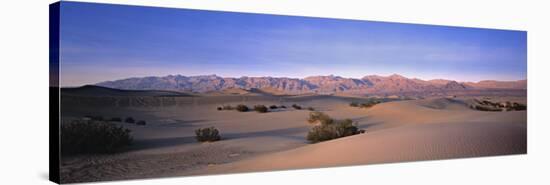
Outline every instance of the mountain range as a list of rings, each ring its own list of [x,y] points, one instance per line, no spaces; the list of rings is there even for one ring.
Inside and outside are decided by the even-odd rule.
[[[340,93],[363,94],[403,93],[414,92],[442,92],[457,91],[480,90],[504,90],[508,89],[523,90],[527,89],[527,80],[509,81],[499,81],[489,80],[477,82],[459,82],[452,80],[441,79],[429,80],[423,80],[415,78],[409,78],[396,74],[388,76],[369,75],[362,78],[346,78],[332,75],[326,76],[312,76],[301,79],[299,78],[275,77],[241,77],[237,78],[229,77],[222,77],[215,75],[186,76],[178,75],[171,75],[160,77],[153,76],[149,77],[139,77],[110,81],[101,82],[94,85],[112,88],[131,90],[165,90],[191,92],[200,93],[220,91],[228,89],[266,89],[292,94],[315,93],[321,94]]]

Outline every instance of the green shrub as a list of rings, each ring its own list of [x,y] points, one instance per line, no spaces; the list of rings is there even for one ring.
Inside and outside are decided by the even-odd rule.
[[[276,109],[279,108],[275,105],[272,105],[268,108],[272,109]]]
[[[353,135],[361,133],[364,133],[364,131],[357,128],[357,123],[353,123],[352,119],[346,119],[344,120],[334,120],[327,124],[320,124],[313,127],[308,133],[306,137],[307,140],[313,143],[325,141],[339,138]]]
[[[266,106],[262,105],[255,105],[254,108],[255,111],[262,113],[264,113],[268,112],[268,108]]]
[[[138,121],[136,124],[139,125],[146,125],[146,122],[143,120]]]
[[[333,122],[333,119],[331,118],[326,114],[321,112],[316,111],[314,112],[310,112],[309,114],[309,118],[307,119],[308,123],[314,124],[315,123],[325,124],[329,124]]]
[[[300,110],[302,109],[302,107],[296,104],[294,104],[291,106],[295,109]]]
[[[125,120],[126,123],[135,123],[135,120],[131,117],[127,117]]]
[[[240,104],[238,106],[237,104],[236,110],[240,112],[245,112],[249,111],[249,109],[246,105]]]
[[[209,127],[207,128],[200,128],[195,130],[196,140],[199,142],[210,142],[217,141],[221,139],[221,137],[218,130],[214,127]]]
[[[62,123],[60,127],[61,131],[61,150],[62,154],[82,154],[105,153],[111,153],[116,152],[131,144],[132,140],[130,133],[131,131],[115,124],[101,121],[88,121],[76,120],[69,123]]]

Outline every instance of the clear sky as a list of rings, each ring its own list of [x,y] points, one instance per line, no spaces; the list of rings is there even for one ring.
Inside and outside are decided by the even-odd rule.
[[[257,76],[290,77],[300,78],[316,75],[335,75],[358,78],[371,74],[384,75],[396,74],[424,79],[444,78],[462,81],[497,80],[518,80],[527,78],[527,32],[500,30],[435,26],[333,19],[208,11],[63,2],[61,6],[60,81],[62,86],[75,86],[131,77],[160,76],[180,74],[185,76],[214,74],[225,77]]]

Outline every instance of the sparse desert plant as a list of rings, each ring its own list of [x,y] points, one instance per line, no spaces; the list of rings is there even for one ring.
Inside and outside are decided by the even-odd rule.
[[[311,111],[315,111],[316,110],[312,107],[308,107],[307,110]]]
[[[214,127],[209,127],[207,128],[200,128],[195,130],[196,140],[200,142],[210,142],[217,141],[221,139],[221,137],[218,130]]]
[[[470,105],[470,108],[481,111],[517,111],[526,110],[527,106],[516,102],[508,102],[510,101],[502,102],[493,102],[489,100],[485,99],[482,100],[474,99],[475,103]]]
[[[300,110],[302,109],[302,107],[296,104],[294,104],[291,106],[295,109]]]
[[[276,109],[279,108],[275,105],[272,105],[268,108],[272,109]]]
[[[132,138],[130,134],[131,131],[115,124],[102,121],[88,121],[76,120],[69,123],[61,123],[61,150],[62,154],[82,154],[105,153],[111,153],[119,151],[131,144]]]
[[[240,112],[245,112],[249,111],[249,109],[246,105],[240,104],[238,105],[237,105],[235,109]]]
[[[110,121],[115,122],[122,122],[122,119],[118,117],[114,117],[110,119]]]
[[[308,120],[307,118],[308,123],[314,124],[315,123],[325,124],[329,124],[333,122],[333,119],[331,118],[326,114],[322,112],[314,111],[316,112],[310,112],[309,115]]]
[[[223,108],[221,107],[217,107],[218,112],[219,111],[223,110]]]
[[[513,104],[512,102],[512,110],[516,110],[519,111],[523,110],[527,110],[527,106],[526,105],[514,102]]]
[[[379,103],[375,101],[371,101],[371,102],[362,103],[358,106],[361,108],[368,108],[372,107],[377,104]]]
[[[254,108],[254,110],[261,113],[265,113],[268,112],[268,108],[264,105],[255,105]]]
[[[146,125],[146,122],[143,120],[141,120],[137,122],[136,125]]]
[[[125,120],[126,123],[135,123],[135,120],[131,117],[127,117]]]
[[[327,124],[320,124],[313,127],[308,133],[306,137],[307,140],[313,143],[325,141],[339,138],[353,135],[358,134],[364,132],[359,130],[356,123],[352,123],[354,122],[350,119],[346,119],[344,120],[334,120]]]
[[[360,105],[356,102],[351,102],[349,105],[352,107],[357,107]]]
[[[502,109],[486,105],[471,105],[470,107],[473,109],[483,111],[502,111]]]
[[[282,106],[279,106],[279,108],[284,108],[284,109],[288,108],[284,105],[280,105]]]

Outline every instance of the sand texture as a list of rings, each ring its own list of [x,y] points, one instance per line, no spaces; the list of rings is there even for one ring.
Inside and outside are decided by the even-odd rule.
[[[526,111],[494,112],[477,111],[468,107],[469,97],[447,98],[434,98],[386,102],[367,109],[348,106],[351,101],[364,101],[365,97],[308,95],[293,96],[281,95],[270,95],[266,92],[256,92],[250,93],[233,89],[223,93],[211,93],[200,96],[136,97],[103,97],[100,102],[80,97],[68,96],[62,100],[62,121],[69,121],[87,115],[101,115],[105,117],[123,117],[131,116],[139,120],[146,120],[148,125],[142,126],[126,123],[116,123],[131,129],[135,142],[127,151],[116,154],[67,156],[62,157],[61,172],[62,183],[74,182],[115,180],[183,175],[195,175],[293,169],[425,160],[429,160],[515,154],[524,154],[527,150],[527,130]],[[314,144],[308,143],[305,137],[311,126],[305,121],[310,111],[290,109],[291,104],[298,104],[304,107],[311,107],[338,119],[350,118],[359,123],[359,127],[367,133]],[[267,113],[226,111],[219,111],[215,108],[224,105],[235,105],[243,103],[251,107],[258,104],[268,105],[284,105],[289,108],[274,110]],[[213,126],[219,129],[222,137],[221,141],[209,143],[199,143],[194,140],[194,129]],[[512,97],[514,101],[525,101],[525,98]],[[133,103],[120,103],[124,101]]]

